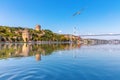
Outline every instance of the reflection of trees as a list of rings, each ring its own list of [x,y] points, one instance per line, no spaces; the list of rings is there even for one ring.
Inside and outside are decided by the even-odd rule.
[[[22,57],[31,56],[35,55],[36,59],[36,60],[40,60],[41,59],[41,55],[49,55],[53,53],[51,52],[62,50],[67,50],[72,49],[77,47],[77,45],[73,45],[72,43],[72,45],[68,44],[29,44],[25,43],[23,44],[0,44],[0,59],[14,57]]]
[[[16,52],[19,53],[18,51],[19,51],[17,48],[21,49],[19,47],[22,45],[17,46],[19,45],[11,44],[0,44],[1,48],[0,49],[0,58],[8,58],[14,56],[15,56]]]

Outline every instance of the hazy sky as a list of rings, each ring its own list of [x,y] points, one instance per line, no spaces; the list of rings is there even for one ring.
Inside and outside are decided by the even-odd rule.
[[[91,34],[110,33],[120,33],[120,0],[0,0],[0,25],[15,26],[27,27],[34,28],[36,24],[40,24],[41,25],[43,29],[49,29],[53,31],[54,32],[69,33],[73,33],[73,29],[75,26],[77,30],[76,33],[79,34]],[[75,12],[79,11],[82,8],[84,8],[84,10],[81,14],[81,15],[72,16]]]

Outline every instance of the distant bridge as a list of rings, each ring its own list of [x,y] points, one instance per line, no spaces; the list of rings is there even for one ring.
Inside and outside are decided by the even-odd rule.
[[[114,34],[110,33],[108,34],[92,34],[84,35],[80,35],[81,37],[92,36],[120,36],[120,34]]]

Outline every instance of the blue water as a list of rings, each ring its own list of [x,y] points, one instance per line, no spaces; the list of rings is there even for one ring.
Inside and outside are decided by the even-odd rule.
[[[41,58],[38,62],[36,59],[35,55],[23,57],[14,57],[0,60],[0,80],[120,80],[120,45],[96,45],[92,46],[82,46],[79,48],[73,48],[61,50],[54,51],[49,55],[41,55]]]

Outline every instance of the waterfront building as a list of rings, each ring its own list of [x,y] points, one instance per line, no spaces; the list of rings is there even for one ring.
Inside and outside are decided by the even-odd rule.
[[[28,29],[25,29],[22,33],[22,37],[24,41],[24,42],[28,42],[30,38],[29,32]]]

